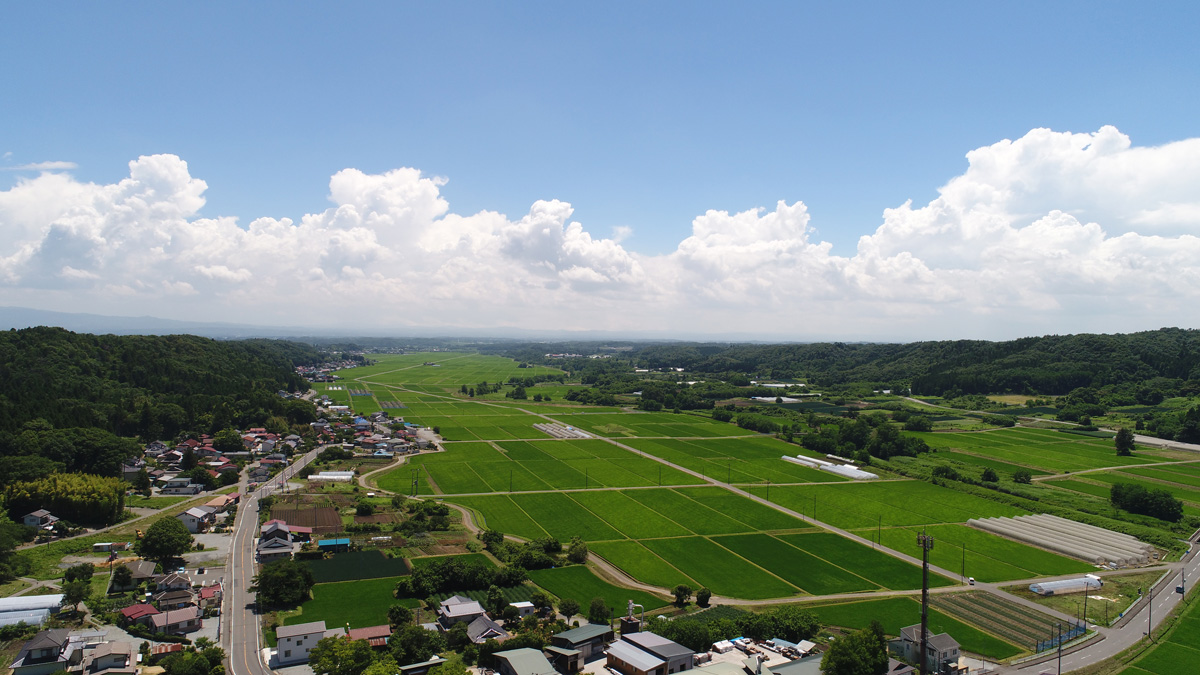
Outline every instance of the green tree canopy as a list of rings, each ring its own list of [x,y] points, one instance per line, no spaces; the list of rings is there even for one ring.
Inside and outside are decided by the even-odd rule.
[[[259,601],[269,607],[293,607],[308,599],[310,591],[315,582],[308,564],[291,559],[282,559],[265,564],[254,578],[250,590],[256,593]]]
[[[844,635],[833,641],[822,658],[821,665],[822,672],[826,675],[884,675],[887,671],[888,662],[887,641],[880,624],[873,620],[867,628]]]
[[[194,541],[186,526],[176,517],[164,517],[154,523],[146,530],[142,539],[136,542],[135,551],[144,558],[165,564],[174,559],[179,558],[191,549]]]
[[[366,640],[353,640],[346,636],[322,638],[310,652],[309,665],[317,675],[359,675],[372,663],[374,655],[370,646]]]

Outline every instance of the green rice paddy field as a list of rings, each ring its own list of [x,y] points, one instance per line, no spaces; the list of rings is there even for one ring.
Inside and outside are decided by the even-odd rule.
[[[486,402],[460,396],[458,387],[553,371],[517,368],[512,360],[468,354],[433,353],[382,357],[378,365],[347,371],[330,395],[364,413],[383,405],[408,421],[441,429],[445,451],[410,457],[407,464],[377,477],[381,489],[407,494],[416,475],[419,495],[439,496],[473,510],[480,524],[526,539],[584,537],[594,553],[636,579],[666,589],[680,583],[709,588],[718,596],[758,599],[919,588],[920,568],[708,482],[712,480],[745,486],[785,508],[846,529],[898,551],[916,555],[915,532],[923,529],[934,536],[933,564],[988,582],[1083,572],[1091,566],[964,526],[969,518],[1023,515],[1019,509],[920,481],[888,480],[860,483],[783,461],[781,455],[810,454],[795,445],[693,414],[629,412],[616,409],[565,405],[561,385],[545,388],[558,399],[552,404],[502,399],[493,393]],[[946,458],[1008,474],[1025,468],[1035,475],[1108,467],[1115,461],[1110,440],[1020,428],[981,433],[922,434]],[[649,608],[666,605],[662,598],[613,586],[582,565],[530,573],[531,580],[555,595],[577,599],[585,608],[598,595],[619,610],[630,597]],[[1200,496],[1200,465],[1176,465],[1087,474],[1086,479],[1055,479],[1047,484],[1092,493],[1107,492],[1103,475],[1144,482]],[[831,623],[853,627],[881,616],[889,633],[914,622],[917,604],[905,597],[815,608]],[[1014,656],[1021,648],[937,612],[934,630],[950,630],[968,650],[995,658]],[[554,440],[532,426],[549,418],[596,435],[597,439]],[[1142,448],[1127,464],[1148,464],[1169,460],[1166,454]],[[933,576],[934,586],[953,585],[960,580]],[[673,462],[699,476],[664,465]],[[370,396],[348,394],[368,389]]]
[[[577,534],[590,542],[593,551],[635,578],[666,589],[683,582],[697,587],[705,586],[718,595],[756,599],[793,595],[917,588],[920,583],[917,567],[831,533],[819,532],[806,523],[751,500],[715,487],[495,495],[451,499],[478,512],[488,527],[529,539],[551,536],[564,540]],[[937,579],[936,585],[950,584],[951,580]]]
[[[958,450],[962,453],[999,461],[1011,466],[1057,473],[1101,468],[1114,465],[1113,441],[1041,429],[1012,428],[985,432],[961,433],[927,433],[913,434],[925,440],[930,446],[939,450]],[[1140,447],[1133,457],[1121,457],[1121,464],[1155,463],[1169,460],[1169,453]]]

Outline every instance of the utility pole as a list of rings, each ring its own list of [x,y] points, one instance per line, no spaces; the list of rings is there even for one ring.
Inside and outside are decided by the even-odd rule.
[[[769,501],[769,497],[770,479],[767,479],[766,490],[766,500]]]
[[[589,469],[585,468],[585,489],[589,488],[588,487],[588,470]]]
[[[920,675],[928,675],[929,671],[928,654],[928,619],[929,597],[929,571],[928,556],[934,545],[934,538],[922,532],[917,538],[918,545],[922,550],[922,599],[920,632]]]
[[[658,468],[658,486],[661,487],[662,485],[662,465],[660,464]]]
[[[1088,623],[1087,612],[1088,592],[1090,587],[1090,583],[1085,583],[1085,591],[1083,607],[1083,614],[1082,619],[1084,623],[1085,629],[1086,633],[1086,627]]]
[[[1055,623],[1058,630],[1057,645],[1057,671],[1058,675],[1061,675],[1062,640],[1061,637],[1061,623]]]
[[[510,469],[510,487],[509,491],[510,493],[514,490],[512,490],[513,480],[513,471],[514,470]]]
[[[965,543],[962,546],[962,560],[960,574],[960,583],[965,581],[966,576],[965,573]]]

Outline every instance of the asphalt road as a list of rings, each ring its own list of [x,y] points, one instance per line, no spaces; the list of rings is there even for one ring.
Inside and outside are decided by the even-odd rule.
[[[231,581],[224,603],[223,618],[225,623],[222,642],[227,652],[229,672],[239,675],[269,675],[273,672],[263,663],[261,656],[262,644],[255,594],[248,590],[253,582],[255,559],[254,542],[258,529],[258,500],[281,489],[286,480],[296,475],[302,467],[312,461],[323,448],[317,448],[296,461],[253,492],[245,493],[239,506],[228,566],[228,575]]]
[[[1183,598],[1176,590],[1180,582],[1180,570],[1184,571],[1185,587],[1190,591],[1194,582],[1200,580],[1200,556],[1196,556],[1185,562],[1172,564],[1172,579],[1148,600],[1141,600],[1134,610],[1131,620],[1120,628],[1098,628],[1097,632],[1105,637],[1100,641],[1093,639],[1086,648],[1070,654],[1063,654],[1062,667],[1063,672],[1088,666],[1112,657],[1133,646],[1144,637],[1149,628],[1159,626],[1171,610],[1177,607]],[[1043,663],[1003,669],[997,672],[1027,673],[1057,672],[1057,662],[1055,658]]]

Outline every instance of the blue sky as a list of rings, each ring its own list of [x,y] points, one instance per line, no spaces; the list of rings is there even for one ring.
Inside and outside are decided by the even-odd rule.
[[[452,215],[496,211],[516,223],[540,200],[568,201],[574,210],[559,225],[578,221],[593,240],[614,237],[629,256],[668,257],[693,233],[693,219],[711,209],[735,214],[759,207],[771,213],[779,200],[806,206],[805,242],[829,242],[829,255],[853,258],[860,237],[877,232],[887,208],[930,205],[947,183],[968,170],[966,153],[1043,129],[1091,135],[1111,124],[1136,147],[1156,147],[1197,137],[1200,51],[1193,34],[1200,12],[1193,3],[1158,3],[1151,8],[1119,3],[931,3],[915,8],[886,3],[856,4],[611,3],[587,6],[568,3],[385,3],[346,5],[143,4],[60,6],[30,3],[9,7],[0,34],[0,52],[8,65],[0,75],[5,101],[0,114],[0,190],[11,191],[40,172],[13,168],[52,161],[73,163],[66,175],[80,184],[113,185],[130,176],[129,162],[141,156],[172,155],[186,162],[189,176],[207,183],[203,204],[184,216],[190,221],[233,217],[243,229],[258,217],[299,221],[330,209],[330,176],[349,168],[373,177],[404,166],[449,181],[436,187]],[[233,306],[237,296],[191,283],[196,311],[212,314]],[[75,309],[60,287],[9,273],[11,291],[43,287],[54,309]],[[436,321],[467,327],[456,317],[473,306],[465,290]],[[905,336],[958,336],[970,330],[912,325]],[[108,279],[106,271],[69,264],[74,278]],[[1050,195],[1044,212],[1015,215],[1014,228],[1060,207]],[[625,330],[619,321],[602,321],[575,329]],[[855,333],[854,324],[840,318],[832,334]],[[1059,332],[1050,316],[1028,329]],[[1173,323],[1165,313],[1145,317],[1145,325]],[[568,305],[557,280],[543,289]],[[1102,326],[1094,315],[1067,326]],[[616,289],[574,289],[618,298]],[[1187,218],[1171,235],[1196,231]],[[108,311],[135,313],[114,301]],[[1087,204],[1065,209],[1082,217]],[[1111,235],[1125,230],[1098,222]]]

